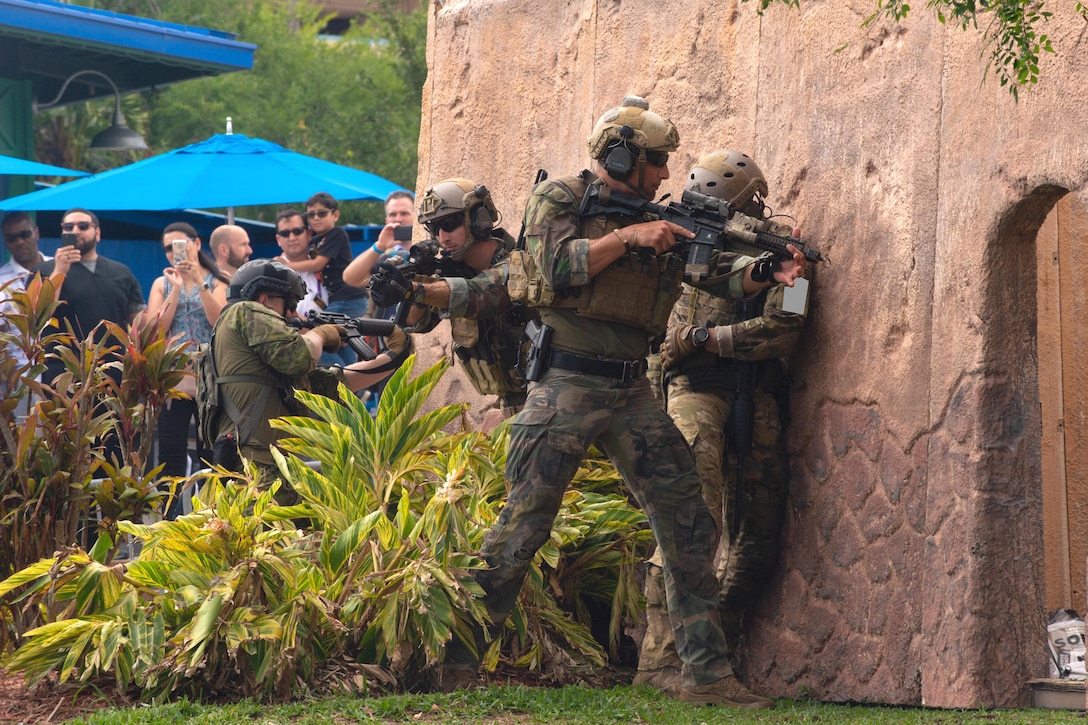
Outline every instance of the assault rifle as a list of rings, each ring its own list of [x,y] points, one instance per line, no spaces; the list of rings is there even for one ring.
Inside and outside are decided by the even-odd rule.
[[[443,254],[437,240],[431,239],[414,244],[410,247],[407,260],[399,263],[394,263],[398,271],[409,278],[415,275],[427,276],[434,275],[441,277],[457,277],[470,278],[476,276],[477,272],[467,264]],[[412,304],[408,299],[399,305],[395,319],[397,325],[403,326],[407,320]],[[390,274],[385,270],[380,268],[372,276],[371,285],[386,283]]]
[[[365,336],[376,336],[383,337],[392,333],[396,326],[392,320],[365,318],[352,318],[342,313],[311,310],[305,318],[287,318],[288,325],[297,329],[308,329],[324,324],[332,324],[340,326],[347,330],[345,341],[362,360],[374,360],[378,353],[364,340]]]
[[[829,261],[824,255],[800,239],[777,235],[768,231],[769,221],[735,213],[730,217],[730,205],[723,200],[693,191],[684,191],[681,203],[671,202],[665,206],[628,194],[612,190],[601,184],[591,184],[584,196],[579,209],[581,215],[597,215],[618,214],[637,217],[650,213],[660,219],[672,222],[695,233],[695,238],[681,240],[688,248],[686,279],[695,284],[709,275],[709,264],[713,251],[735,250],[740,245],[771,253],[774,257],[785,260],[792,257],[787,248],[787,243],[796,246],[809,262]]]

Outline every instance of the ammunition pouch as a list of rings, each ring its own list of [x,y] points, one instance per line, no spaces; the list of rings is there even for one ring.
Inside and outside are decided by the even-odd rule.
[[[526,384],[521,374],[516,369],[519,361],[521,345],[513,341],[514,335],[496,325],[492,320],[480,321],[462,318],[452,318],[450,322],[455,354],[459,361],[462,369],[477,392],[483,395],[495,395],[500,397],[524,393]]]

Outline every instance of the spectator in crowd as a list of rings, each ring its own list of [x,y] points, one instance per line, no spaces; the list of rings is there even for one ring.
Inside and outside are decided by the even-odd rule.
[[[359,287],[367,287],[372,269],[378,261],[394,261],[391,257],[407,257],[411,241],[410,237],[404,234],[403,228],[407,227],[410,232],[414,214],[414,197],[410,192],[403,190],[396,190],[388,196],[385,203],[385,224],[374,244],[351,262],[342,275],[346,283]],[[395,309],[375,305],[372,300],[370,316],[390,320],[395,313]],[[397,239],[403,235],[408,238]]]
[[[275,221],[277,242],[281,250],[281,261],[290,262],[301,262],[309,259],[308,253],[311,237],[311,233],[306,224],[303,214],[295,209],[283,209],[278,213]],[[299,272],[307,289],[307,295],[298,302],[297,312],[300,317],[306,317],[310,311],[326,309],[329,299],[316,272]]]
[[[162,237],[163,250],[169,264],[153,283],[148,302],[148,314],[161,316],[161,324],[168,332],[168,336],[181,335],[181,341],[191,343],[190,354],[199,355],[198,345],[210,342],[212,328],[226,303],[226,292],[229,279],[201,247],[201,241],[192,225],[176,221],[165,228]],[[188,446],[190,426],[197,414],[196,385],[195,377],[186,377],[177,388],[189,398],[169,400],[158,421],[158,462],[164,464],[162,476],[184,477],[190,472]],[[174,498],[165,516],[171,520],[181,513],[181,496]],[[197,461],[210,461],[210,452],[197,444]]]
[[[215,261],[220,270],[230,279],[238,268],[247,262],[252,254],[252,249],[248,234],[241,226],[227,224],[216,228],[210,236],[209,245],[215,257]]]
[[[39,234],[38,228],[27,212],[9,212],[3,219],[1,230],[5,246],[10,257],[9,261],[0,266],[0,313],[10,310],[9,297],[13,292],[25,290],[25,284],[33,269],[51,257],[42,254],[38,248]],[[21,367],[28,362],[22,350],[14,345],[8,345],[7,354],[13,358],[16,365]],[[17,416],[24,416],[29,412],[30,397],[26,396],[19,404],[15,412]],[[4,323],[0,323],[1,330]]]
[[[52,260],[44,261],[34,270],[56,281],[63,279],[59,293],[60,305],[56,313],[59,330],[66,331],[70,328],[78,340],[84,340],[94,333],[97,341],[107,334],[101,322],[108,321],[126,327],[146,306],[139,282],[126,265],[100,255],[97,249],[102,236],[98,217],[86,209],[74,208],[64,214],[61,225],[62,243]],[[64,369],[63,362],[49,355],[46,360],[43,381],[50,385]],[[102,442],[105,460],[120,459],[120,445],[115,434],[111,433]],[[106,373],[119,385],[120,371],[110,368]]]
[[[306,214],[312,234],[308,259],[299,262],[285,261],[286,266],[298,272],[317,272],[328,297],[327,311],[341,313],[353,318],[366,316],[368,300],[366,290],[346,283],[343,278],[343,272],[352,260],[352,252],[349,238],[344,228],[336,226],[339,219],[338,201],[327,192],[318,192],[306,202]],[[358,359],[355,353],[347,346],[338,351],[323,353],[319,363],[323,366],[350,364]]]

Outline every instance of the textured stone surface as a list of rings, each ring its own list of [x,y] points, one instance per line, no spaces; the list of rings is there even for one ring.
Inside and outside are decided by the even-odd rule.
[[[586,165],[584,140],[597,116],[627,93],[641,94],[679,126],[682,142],[662,190],[679,196],[686,171],[701,152],[727,146],[750,152],[767,175],[774,211],[795,216],[805,236],[834,260],[818,272],[809,323],[794,362],[791,443],[793,477],[783,556],[750,628],[745,676],[763,694],[955,707],[1026,705],[1028,677],[1045,675],[1037,365],[1035,361],[1035,233],[1058,198],[1067,192],[1081,195],[1088,172],[1088,150],[1077,130],[1088,126],[1088,109],[1075,91],[1088,71],[1082,19],[1059,5],[1046,29],[1059,53],[1043,59],[1039,86],[1022,91],[1019,103],[985,74],[979,34],[941,25],[919,6],[906,23],[859,28],[875,2],[805,2],[798,11],[775,6],[759,17],[755,3],[711,2],[470,0],[432,3],[420,154],[420,185],[457,174],[487,184],[515,236],[531,180],[538,166],[558,175]],[[471,419],[484,413],[453,375],[444,400],[472,402]]]

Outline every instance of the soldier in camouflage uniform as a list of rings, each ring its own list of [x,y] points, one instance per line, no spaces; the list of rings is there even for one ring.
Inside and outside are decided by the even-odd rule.
[[[741,617],[756,598],[772,572],[779,550],[779,537],[788,487],[789,470],[782,417],[787,385],[781,360],[793,351],[805,316],[782,311],[784,285],[776,284],[747,302],[753,318],[738,312],[736,302],[687,285],[670,318],[662,354],[668,413],[694,450],[703,496],[722,533],[715,562],[722,625],[730,655],[735,651],[741,634]],[[760,170],[747,155],[728,149],[701,156],[689,175],[688,189],[726,200],[732,210],[763,220],[767,184]],[[636,684],[648,684],[667,691],[678,687],[682,662],[677,652],[666,601],[662,563],[658,553],[650,560],[644,592],[647,603],[647,632],[642,644]],[[754,419],[751,450],[740,464],[745,486],[736,531],[732,531],[738,464],[734,451],[725,462],[727,432],[735,422],[731,417],[738,384],[738,361],[754,361],[750,370],[753,385]],[[787,237],[793,229],[772,224],[771,232]]]
[[[512,304],[506,290],[507,269],[505,261],[514,245],[514,239],[497,225],[501,217],[486,188],[467,179],[452,178],[429,187],[422,197],[418,218],[439,245],[442,277],[405,276],[397,266],[389,262],[378,263],[370,278],[371,299],[383,307],[411,300],[413,309],[408,318],[411,332],[426,333],[434,329],[443,318],[450,319],[454,353],[464,372],[479,394],[498,396],[505,418],[517,412],[525,400],[525,382],[517,367],[525,326],[522,306]]]
[[[477,573],[491,620],[499,627],[512,608],[535,552],[548,538],[566,488],[591,444],[596,443],[611,459],[647,515],[661,554],[667,595],[683,669],[682,700],[754,709],[773,707],[773,701],[751,694],[733,675],[719,621],[716,584],[711,564],[718,531],[704,502],[690,447],[651,393],[644,369],[649,341],[664,332],[669,312],[679,296],[685,261],[671,251],[678,237],[691,238],[693,234],[670,222],[619,215],[582,217],[579,204],[591,184],[651,199],[668,175],[668,154],[680,145],[673,123],[650,111],[644,99],[630,96],[600,118],[588,140],[594,170],[548,180],[535,187],[525,209],[525,250],[510,255],[510,297],[535,307],[550,336],[550,346],[541,344],[547,335],[535,336],[533,354],[547,369],[530,384],[525,408],[512,420],[506,472],[511,494],[495,525],[486,535],[482,554],[491,568]],[[724,270],[733,272],[720,292],[739,297],[767,285],[752,281],[747,259],[731,255]],[[451,642],[442,676],[462,678],[477,662],[464,645]],[[788,282],[801,261],[797,251],[779,274],[779,281]]]
[[[253,260],[240,267],[232,279],[227,304],[214,327],[210,350],[218,377],[220,405],[216,420],[207,423],[214,432],[216,449],[235,447],[240,454],[273,473],[275,469],[270,447],[284,434],[270,427],[269,420],[288,415],[305,415],[307,410],[294,399],[293,390],[303,389],[335,397],[338,380],[355,390],[374,384],[394,372],[411,351],[410,338],[399,328],[385,340],[389,351],[372,360],[327,370],[314,368],[322,350],[339,350],[344,331],[336,325],[322,325],[300,331],[288,325],[285,318],[296,317],[295,307],[307,292],[299,273],[271,260]],[[292,503],[293,492],[282,488],[287,498],[282,503]]]

